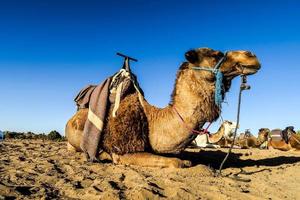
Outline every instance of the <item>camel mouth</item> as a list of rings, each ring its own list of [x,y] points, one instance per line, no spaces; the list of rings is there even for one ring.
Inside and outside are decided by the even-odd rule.
[[[257,64],[249,65],[247,65],[241,64],[240,71],[241,69],[241,74],[244,75],[252,75],[258,72],[261,67],[261,66],[258,62]]]

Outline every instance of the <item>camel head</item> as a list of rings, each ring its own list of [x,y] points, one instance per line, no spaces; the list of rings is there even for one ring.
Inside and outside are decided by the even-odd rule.
[[[259,70],[261,66],[257,58],[254,54],[249,51],[246,51],[241,50],[237,51],[231,51],[227,52],[225,56],[225,60],[221,66],[220,69],[221,71],[227,79],[231,79],[237,76],[242,75],[250,75],[254,74]]]
[[[266,128],[261,128],[260,130],[259,128],[258,139],[260,142],[263,142],[268,140],[269,132],[270,134],[270,129]]]
[[[293,126],[289,126],[285,128],[282,132],[282,136],[286,143],[288,143],[289,139],[291,136],[292,135],[297,133],[294,131],[294,127]]]
[[[234,132],[236,127],[239,128],[235,122],[233,122],[225,120],[222,125],[223,125],[225,129],[224,132],[224,136],[228,138],[231,138],[229,137],[233,136]]]
[[[296,133],[293,126],[289,126],[285,128],[287,129],[286,130],[291,134],[296,134]]]
[[[201,114],[201,120],[211,122],[216,120],[219,116],[221,112],[221,104],[224,99],[226,93],[229,89],[231,85],[231,80],[238,75],[248,75],[253,74],[260,69],[260,65],[255,55],[246,51],[230,51],[225,54],[219,51],[208,48],[196,48],[198,49],[193,49],[185,53],[186,62],[181,65],[178,71],[175,83],[175,87],[172,94],[170,105],[176,105],[177,108],[181,106],[181,109],[185,108],[185,113],[187,110],[187,103],[189,103],[189,113],[194,113],[194,115],[200,115],[195,118],[200,119]],[[194,112],[196,107],[198,112]],[[217,69],[216,66],[220,66]]]
[[[241,75],[251,75],[256,73],[260,68],[260,64],[256,56],[252,53],[248,51],[241,51],[243,50],[235,51],[229,51],[224,55],[222,52],[208,48],[200,48],[194,49],[186,52],[185,56],[187,60],[191,65],[191,66],[202,67],[213,69],[218,62],[224,57],[224,59],[220,66],[219,70],[223,73],[224,78],[223,83],[227,92],[231,84],[231,80],[235,77]],[[213,73],[211,73],[208,71],[202,70],[201,72],[197,72],[199,77],[207,79],[205,80],[210,80],[214,81],[215,78]]]

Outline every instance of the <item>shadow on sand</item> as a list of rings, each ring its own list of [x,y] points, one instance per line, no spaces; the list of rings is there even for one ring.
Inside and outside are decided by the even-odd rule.
[[[300,157],[290,156],[281,156],[269,158],[260,159],[256,160],[250,159],[240,159],[240,157],[244,154],[240,153],[231,153],[223,168],[239,168],[255,166],[257,167],[262,166],[279,166],[285,164],[293,164],[299,162],[300,162]],[[192,162],[194,166],[200,164],[206,165],[211,167],[215,169],[218,169],[221,163],[226,155],[226,152],[218,151],[202,151],[200,152],[184,152],[177,156],[179,157],[179,158],[192,161]]]

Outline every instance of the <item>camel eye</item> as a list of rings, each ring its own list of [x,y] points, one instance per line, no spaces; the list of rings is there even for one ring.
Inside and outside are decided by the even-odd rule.
[[[246,51],[245,54],[249,57],[254,57],[255,55],[251,52],[250,51]]]

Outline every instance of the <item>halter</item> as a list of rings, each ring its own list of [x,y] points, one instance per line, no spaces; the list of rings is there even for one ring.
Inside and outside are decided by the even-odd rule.
[[[215,76],[216,80],[215,85],[215,104],[220,108],[223,101],[223,96],[222,92],[223,86],[223,73],[221,72],[219,68],[220,68],[222,64],[225,60],[227,55],[227,51],[224,56],[220,59],[216,65],[212,68],[197,66],[192,67],[192,69],[197,70],[202,70],[212,72]]]

